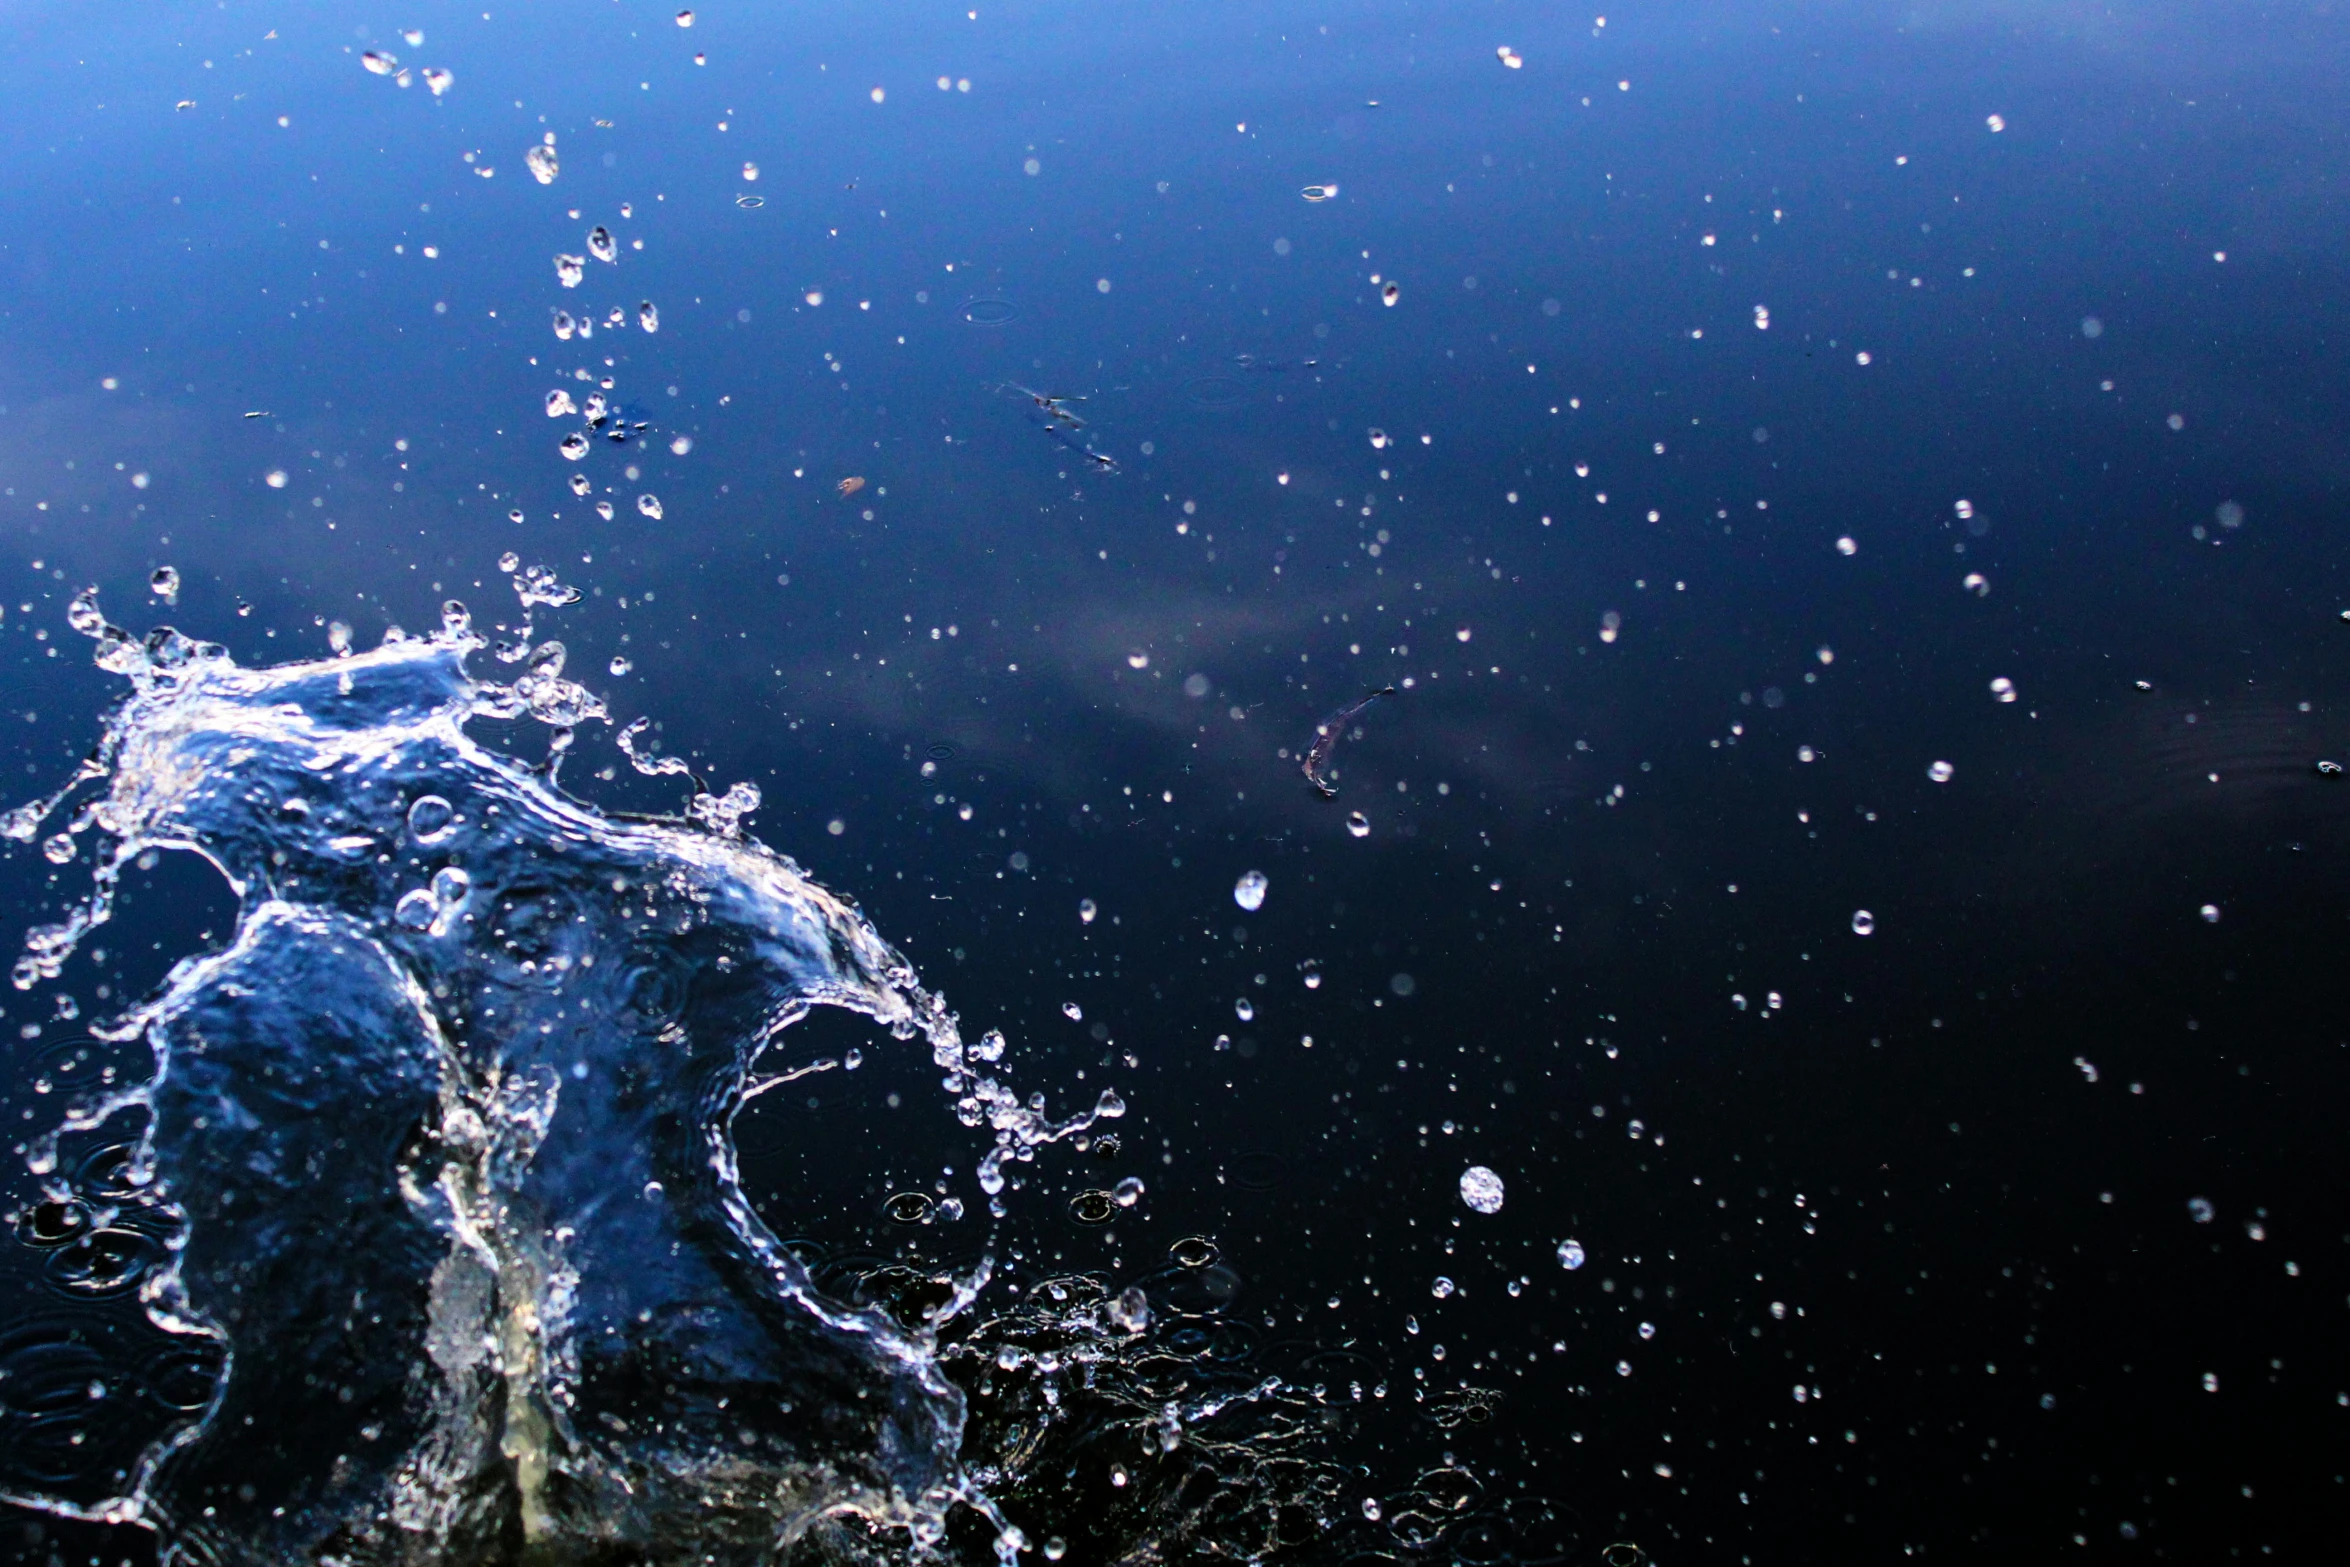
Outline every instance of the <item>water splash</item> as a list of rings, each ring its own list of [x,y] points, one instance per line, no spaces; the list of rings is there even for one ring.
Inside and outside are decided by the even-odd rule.
[[[83,593],[69,618],[132,689],[66,789],[0,819],[0,835],[30,842],[83,784],[103,783],[59,835],[101,841],[89,898],[28,938],[17,987],[49,981],[110,914],[122,869],[155,848],[191,850],[219,870],[241,905],[233,940],[177,967],[156,996],[98,1032],[152,1065],[65,1107],[26,1153],[41,1193],[15,1216],[65,1295],[137,1301],[135,1319],[56,1315],[0,1335],[0,1372],[17,1390],[114,1386],[144,1411],[105,1443],[8,1441],[0,1491],[50,1511],[157,1527],[187,1560],[226,1563],[744,1562],[932,1552],[957,1518],[976,1520],[1006,1562],[1025,1544],[962,1455],[968,1395],[949,1375],[942,1334],[970,1353],[969,1313],[994,1266],[985,1256],[912,1311],[843,1303],[761,1221],[738,1179],[731,1127],[781,1035],[818,1005],[845,1008],[928,1048],[962,1124],[993,1133],[976,1177],[999,1215],[1007,1165],[1125,1111],[1114,1093],[1059,1121],[1001,1080],[1002,1036],[964,1042],[956,1019],[855,908],[740,831],[757,791],[697,792],[687,822],[614,821],[564,795],[553,780],[573,727],[605,712],[526,622],[494,655],[520,671],[504,683],[468,671],[487,643],[453,601],[434,635],[262,670],[165,627],[135,640]],[[550,763],[533,770],[476,740],[470,725],[526,718],[556,729]],[[527,609],[577,597],[549,574],[507,563]],[[1115,1341],[1148,1320],[1125,1303],[1098,1330]],[[87,1425],[100,1394],[45,1407]]]

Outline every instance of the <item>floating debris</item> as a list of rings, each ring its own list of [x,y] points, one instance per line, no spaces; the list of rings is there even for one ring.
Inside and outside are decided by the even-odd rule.
[[[844,499],[854,495],[865,487],[867,482],[863,476],[851,476],[841,479],[835,486],[838,495]]]
[[[1374,690],[1325,719],[1317,728],[1315,740],[1302,760],[1301,771],[1320,796],[1326,799],[1336,797],[1338,789],[1326,776],[1327,766],[1340,737],[1362,711],[1379,698],[1396,694],[1396,687],[1388,686]]]
[[[1026,403],[1029,416],[1055,441],[1072,452],[1094,472],[1113,473],[1120,471],[1117,461],[1094,445],[1091,436],[1078,433],[1087,430],[1087,421],[1067,405],[1084,398],[1043,393],[1018,383],[1007,382],[996,388],[997,392],[1018,397]]]

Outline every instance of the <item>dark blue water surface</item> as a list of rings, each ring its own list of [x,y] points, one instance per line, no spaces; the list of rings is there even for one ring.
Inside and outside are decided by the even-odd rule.
[[[865,1304],[995,1259],[981,1317],[1051,1274],[1144,1291],[1168,1354],[1293,1402],[1172,1480],[1145,1399],[1044,1441],[969,1371],[965,1462],[1043,1560],[1719,1563],[2328,1558],[2350,1518],[2350,1211],[2340,1180],[2350,1061],[2342,956],[2350,850],[2350,374],[2344,367],[2350,22],[2333,4],[1633,6],[886,4],[491,4],[19,7],[0,79],[0,682],[7,806],[65,783],[123,688],[65,623],[83,587],[135,633],[166,621],[255,666],[423,633],[458,596],[482,629],[518,622],[506,552],[584,595],[535,615],[615,721],[580,726],[560,784],[604,812],[681,812],[688,781],[633,772],[614,740],[631,719],[712,791],[756,783],[751,832],[847,899],[1056,1106],[1124,1096],[1116,1134],[1042,1148],[991,1214],[927,1050],[833,1015],[807,1037],[867,1064],[776,1088],[736,1122],[744,1185],[820,1286]],[[77,1291],[45,1179],[9,1160],[17,1248],[0,1279],[0,1535],[25,1563],[153,1560],[189,1520],[123,1510],[141,1459],[240,1373],[208,1359],[151,1372],[139,1410],[105,1389],[153,1334],[153,1299]],[[220,876],[175,854],[127,868],[118,918],[53,981],[6,992],[9,1116],[35,1153],[104,1024],[238,924]],[[91,839],[73,864],[20,845],[3,861],[12,942],[84,895]],[[747,1542],[726,1562],[908,1559],[881,1537]],[[1387,686],[1342,732],[1328,799],[1299,774],[1325,716]],[[475,735],[537,766],[544,729],[481,721]],[[212,1539],[188,1560],[328,1560]],[[1463,1203],[1469,1166],[1502,1177],[1498,1213]],[[937,1552],[994,1559],[967,1515]],[[907,1191],[968,1207],[903,1224]],[[646,1543],[561,1560],[670,1561]]]

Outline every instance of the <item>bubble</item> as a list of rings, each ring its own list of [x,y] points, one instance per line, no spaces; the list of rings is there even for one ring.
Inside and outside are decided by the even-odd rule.
[[[584,277],[584,257],[559,252],[553,259],[560,285],[566,288],[577,288]]]
[[[1992,679],[1989,683],[1989,690],[1996,700],[2002,703],[2014,703],[2017,699],[2017,693],[2013,681],[2003,676]]]
[[[575,462],[583,459],[589,449],[589,442],[585,435],[576,430],[565,435],[559,444],[559,450],[564,457]]]
[[[652,301],[641,301],[638,310],[638,322],[642,330],[648,333],[658,332],[660,324],[659,312]]]
[[[1186,696],[1195,699],[1203,698],[1208,695],[1211,685],[1209,678],[1203,673],[1195,673],[1186,678],[1182,688]]]
[[[883,1212],[894,1223],[909,1225],[925,1223],[932,1219],[936,1206],[930,1195],[917,1191],[904,1191],[892,1195],[883,1204]]]
[[[1133,1208],[1146,1191],[1144,1183],[1137,1177],[1129,1176],[1120,1180],[1112,1190],[1113,1200],[1121,1207]]]
[[[1585,1249],[1579,1241],[1571,1238],[1561,1241],[1556,1249],[1557,1258],[1563,1268],[1570,1271],[1578,1270],[1585,1264],[1587,1257]]]
[[[265,476],[265,482],[271,489],[283,489],[288,485],[289,475],[283,469],[276,469],[268,472]]]
[[[595,259],[607,263],[617,263],[617,241],[606,227],[598,225],[589,232],[586,241],[588,250]]]
[[[579,409],[567,389],[559,388],[547,392],[544,401],[545,413],[550,418],[560,418],[577,413]]]
[[[1068,1210],[1072,1218],[1080,1224],[1091,1225],[1105,1224],[1116,1215],[1118,1204],[1112,1194],[1106,1190],[1090,1189],[1075,1194],[1069,1201]]]
[[[1487,1215],[1499,1212],[1504,1203],[1505,1189],[1502,1177],[1488,1166],[1472,1165],[1466,1169],[1459,1179],[1459,1190],[1462,1202],[1474,1212]]]
[[[1126,657],[1126,661],[1129,667],[1138,671],[1147,668],[1150,662],[1149,654],[1145,651],[1140,649],[1136,649],[1129,652]]]
[[[1022,173],[1032,177],[1041,174],[1041,161],[1034,157],[1029,157],[1022,162]]]
[[[1233,889],[1233,900],[1243,910],[1253,912],[1261,908],[1267,895],[1269,880],[1263,872],[1251,869],[1238,878]]]
[[[1408,972],[1399,972],[1392,975],[1389,982],[1389,988],[1394,995],[1400,998],[1411,997],[1416,991],[1416,979]]]
[[[559,172],[558,157],[550,134],[548,142],[530,147],[525,154],[526,165],[540,185],[548,185],[553,183]]]
[[[1367,837],[1371,831],[1371,823],[1365,814],[1360,811],[1354,811],[1349,813],[1346,819],[1347,830],[1351,836],[1358,838]]]
[[[406,892],[396,903],[394,913],[396,921],[407,928],[419,930],[428,928],[437,916],[438,910],[437,901],[429,889],[417,888]]]
[[[1214,1263],[1221,1254],[1215,1244],[1206,1237],[1194,1235],[1179,1239],[1169,1247],[1169,1256],[1178,1266],[1188,1269],[1203,1269]]]
[[[2104,324],[2100,317],[2091,315],[2083,317],[2078,326],[2083,337],[2093,340],[2103,336]]]
[[[389,54],[370,49],[362,53],[361,62],[366,70],[372,74],[383,76],[392,75],[398,68],[398,60]]]
[[[1096,903],[1090,898],[1080,899],[1078,907],[1078,912],[1081,923],[1088,924],[1093,923],[1097,916],[1098,910]]]
[[[454,827],[455,809],[447,799],[437,794],[420,795],[411,805],[407,814],[407,829],[412,840],[422,846],[432,846],[448,840]]]
[[[652,494],[647,493],[637,496],[637,510],[647,518],[658,520],[663,517],[663,509],[660,500]]]
[[[446,69],[427,67],[422,72],[423,79],[433,95],[437,97],[444,95],[453,83],[453,73]]]
[[[962,318],[969,324],[992,327],[1006,324],[1018,316],[1018,308],[1009,301],[998,298],[983,298],[970,301],[962,308]]]
[[[76,845],[70,832],[59,832],[44,840],[42,847],[44,856],[50,863],[61,865],[71,862],[76,855]]]
[[[1932,782],[1939,784],[1948,782],[1954,775],[1955,771],[1954,765],[1945,760],[1937,760],[1929,764],[1927,775]]]
[[[2208,903],[2201,906],[2199,913],[2204,922],[2215,924],[2221,919],[2221,910],[2217,905]]]
[[[2207,1198],[2196,1196],[2188,1199],[2187,1206],[2192,1221],[2199,1224],[2206,1224],[2212,1222],[2215,1216],[2215,1207]]]
[[[1876,917],[1868,909],[1859,909],[1854,912],[1851,919],[1851,927],[1854,933],[1865,937],[1873,934],[1876,928]]]
[[[740,208],[747,210],[763,207],[765,203],[764,197],[755,194],[746,193],[735,196],[735,204]]]

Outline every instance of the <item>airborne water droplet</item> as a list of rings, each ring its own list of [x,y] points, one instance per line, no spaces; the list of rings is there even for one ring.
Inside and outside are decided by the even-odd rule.
[[[545,185],[553,183],[559,172],[558,157],[550,135],[548,142],[530,147],[525,154],[525,164],[540,184]]]
[[[1372,830],[1370,821],[1362,811],[1352,811],[1346,819],[1347,830],[1353,837],[1360,838],[1367,837]]]
[[[361,63],[368,72],[381,76],[391,76],[398,68],[397,58],[383,52],[370,49],[361,54]]]
[[[567,389],[558,388],[548,392],[545,397],[545,413],[550,418],[560,418],[576,413],[578,409]]]
[[[1570,1271],[1580,1269],[1587,1259],[1585,1249],[1577,1240],[1570,1238],[1561,1242],[1557,1248],[1557,1256],[1562,1267]]]
[[[1087,898],[1080,900],[1078,907],[1079,916],[1081,923],[1090,924],[1096,919],[1098,911],[1094,900]]]
[[[1237,879],[1233,892],[1234,902],[1244,910],[1253,912],[1261,908],[1267,895],[1269,880],[1262,871],[1250,870]]]
[[[1954,775],[1955,769],[1949,761],[1938,760],[1931,763],[1927,771],[1930,780],[1938,784],[1948,782]]]
[[[1876,928],[1876,919],[1872,912],[1866,909],[1855,910],[1851,920],[1851,928],[1855,934],[1866,937],[1873,934]]]
[[[554,260],[559,281],[564,288],[578,287],[584,277],[584,257],[558,252]]]
[[[1502,1177],[1488,1166],[1472,1165],[1465,1170],[1459,1181],[1460,1196],[1465,1205],[1477,1213],[1490,1215],[1499,1212],[1504,1203],[1505,1189]]]
[[[589,448],[589,443],[586,437],[577,430],[566,435],[560,443],[559,449],[564,457],[573,461],[579,461],[585,456]]]
[[[640,513],[649,518],[659,520],[663,515],[662,504],[656,496],[649,494],[639,494],[637,501],[637,507]]]
[[[660,323],[658,310],[650,300],[641,302],[638,311],[638,319],[641,329],[648,333],[658,332]]]
[[[427,67],[422,71],[423,78],[434,97],[444,96],[453,82],[453,73],[446,69]]]
[[[589,232],[586,242],[589,252],[595,259],[607,263],[615,263],[617,259],[617,242],[606,227],[598,225]]]

